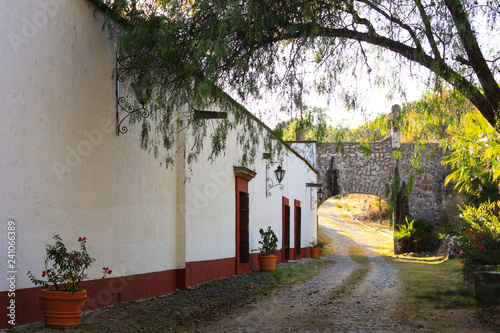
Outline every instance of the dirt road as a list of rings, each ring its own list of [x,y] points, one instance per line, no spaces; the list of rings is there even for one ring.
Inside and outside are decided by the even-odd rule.
[[[320,212],[320,223],[332,238],[335,253],[324,259],[334,260],[336,264],[324,270],[312,279],[304,283],[295,285],[289,289],[280,291],[255,303],[250,303],[219,320],[202,327],[191,328],[190,331],[201,332],[372,332],[416,332],[415,328],[404,322],[401,312],[402,306],[399,296],[396,273],[390,263],[379,255],[390,250],[392,246],[392,238],[388,235],[354,222],[350,219],[342,218],[332,210],[333,204],[325,203]]]

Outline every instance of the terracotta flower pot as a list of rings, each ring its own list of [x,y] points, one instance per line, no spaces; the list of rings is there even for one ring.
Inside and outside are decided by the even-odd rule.
[[[44,322],[47,327],[56,328],[75,328],[79,326],[82,312],[84,306],[87,298],[86,290],[77,291],[74,295],[66,291],[53,291],[46,289],[42,289],[39,296],[41,307],[44,317]]]
[[[258,258],[260,269],[262,271],[267,272],[274,271],[276,263],[277,257],[276,255],[259,255]]]
[[[311,247],[310,250],[311,254],[311,258],[316,259],[320,259],[323,251],[323,249],[322,249]]]

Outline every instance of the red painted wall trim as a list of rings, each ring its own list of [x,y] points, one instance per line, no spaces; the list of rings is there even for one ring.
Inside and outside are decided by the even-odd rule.
[[[303,258],[303,253],[302,250],[300,255],[297,254],[297,249],[296,247],[297,243],[298,227],[298,217],[296,213],[297,211],[296,207],[301,207],[301,203],[298,199],[294,199],[294,210],[293,208],[294,214],[294,229],[293,227],[294,233],[294,240],[293,245],[294,249],[293,254],[293,259]]]
[[[197,284],[211,280],[234,275],[234,267],[235,257],[229,258],[203,261],[191,262],[186,262],[186,285],[189,286]]]
[[[178,288],[177,282],[177,278],[183,275],[184,268],[177,270],[171,270],[106,279],[102,284],[95,285],[87,291],[88,298],[84,311],[88,311],[120,302],[134,301],[164,295],[173,292]],[[38,296],[40,288],[32,288],[18,289],[15,293],[15,322],[16,326],[39,322],[43,321],[43,316],[40,309]],[[3,310],[7,308],[9,299],[6,291],[0,293],[0,305]],[[8,323],[9,318],[3,314],[0,318],[0,329],[11,327]]]
[[[286,217],[285,206],[288,205],[289,207],[289,199],[283,196],[282,199],[282,248],[283,248],[287,245],[285,244],[286,234],[286,230],[285,226],[286,222]],[[280,256],[282,262],[286,262],[287,261],[285,258],[285,251],[282,251]],[[292,251],[292,249],[290,249],[290,254]]]

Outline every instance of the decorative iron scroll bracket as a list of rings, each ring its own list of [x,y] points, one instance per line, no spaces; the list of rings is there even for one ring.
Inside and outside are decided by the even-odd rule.
[[[310,188],[310,209],[313,210],[314,210],[315,206],[321,202],[321,200],[317,199],[315,199],[316,196],[314,194],[315,190],[314,188]]]
[[[134,115],[140,115],[143,119],[148,118],[150,114],[149,110],[145,106],[145,104],[139,103],[141,105],[138,107],[128,103],[126,96],[120,96],[120,83],[125,82],[127,73],[130,70],[125,64],[128,57],[120,58],[117,53],[116,64],[116,87],[117,109],[117,135],[124,134],[128,132],[128,125],[123,122],[127,119]]]
[[[278,186],[280,190],[284,190],[284,185],[278,182],[279,183],[274,184],[272,177],[269,175],[269,171],[273,165],[277,164],[280,165],[284,162],[282,161],[271,161],[267,163],[266,164],[266,198],[271,196],[273,194],[269,191],[273,188]],[[272,176],[272,171],[271,170],[271,174]]]
[[[324,184],[320,183],[306,183],[306,188],[310,188],[310,209],[313,210],[314,210],[315,206],[316,205],[320,204],[322,201],[322,197],[320,200],[319,195],[317,199],[314,198],[316,197],[314,193],[318,191],[318,190],[315,189],[321,189]]]

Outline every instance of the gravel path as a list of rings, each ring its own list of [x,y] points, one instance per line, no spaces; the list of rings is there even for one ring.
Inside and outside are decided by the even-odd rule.
[[[326,269],[310,280],[285,290],[280,290],[271,296],[256,302],[249,303],[217,321],[206,324],[202,327],[191,328],[190,331],[201,332],[371,332],[416,332],[415,328],[405,323],[401,315],[402,306],[398,298],[398,284],[395,271],[389,262],[382,258],[379,254],[389,251],[392,246],[392,238],[388,236],[348,219],[338,216],[332,208],[332,204],[324,203],[320,213],[320,223],[333,239],[335,253],[327,258],[335,261],[336,265]],[[362,250],[368,260],[358,263],[352,260],[348,252],[353,249]]]

